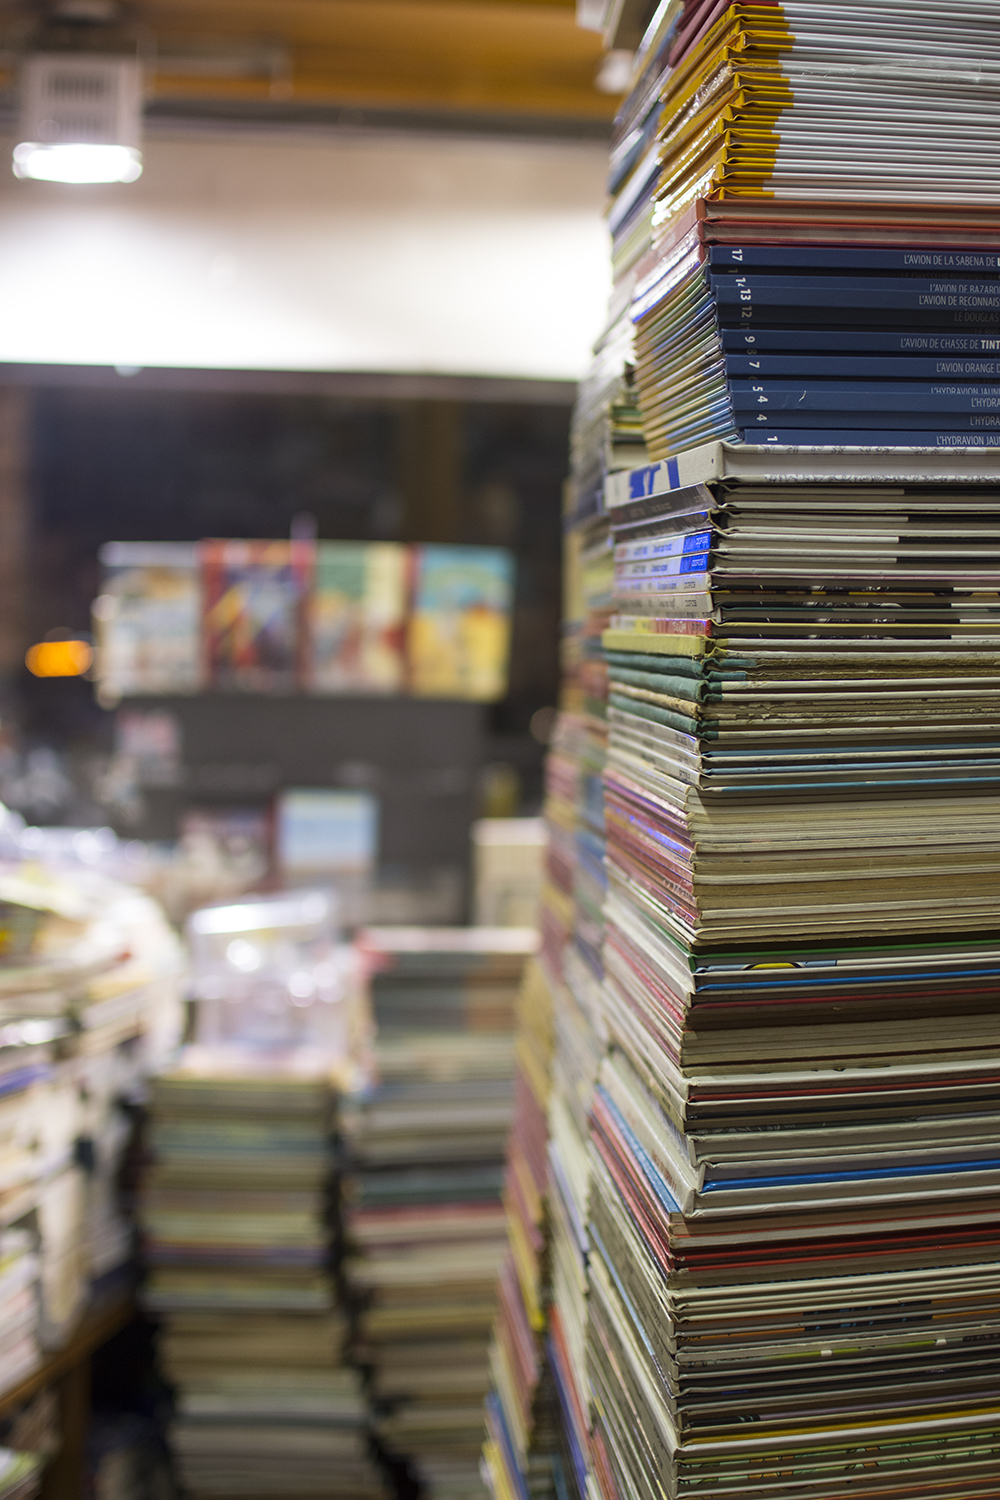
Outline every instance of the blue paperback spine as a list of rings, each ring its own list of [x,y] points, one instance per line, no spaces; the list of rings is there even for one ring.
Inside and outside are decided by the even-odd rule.
[[[735,426],[808,427],[824,428],[851,427],[876,429],[890,423],[898,429],[928,429],[936,414],[928,411],[913,412],[885,410],[874,404],[871,408],[826,409],[808,408],[804,409],[776,408],[766,411],[750,408],[735,410],[733,419]],[[953,413],[940,413],[941,425],[955,432],[968,432],[1000,430],[1000,413],[980,417]]]
[[[704,572],[707,565],[708,551],[707,545],[701,551],[684,555],[654,559],[638,562],[620,563],[616,571],[616,583],[656,577],[679,576]]]
[[[849,356],[804,354],[742,354],[725,354],[724,365],[726,374],[729,378],[827,380],[836,379],[868,381],[885,379],[890,381],[943,379],[1000,379],[1000,359],[972,359],[945,355],[939,358],[895,356]]]
[[[745,427],[739,434],[744,442],[763,446],[850,447],[979,448],[1000,448],[1000,433],[967,433],[951,431],[901,431],[857,430],[836,428],[824,429],[770,429],[765,433]]]
[[[970,282],[915,280],[890,277],[843,278],[839,277],[726,274],[711,274],[708,283],[721,321],[749,322],[757,318],[773,321],[799,322],[814,325],[828,312],[836,312],[838,322],[869,323],[960,324],[972,321],[987,324],[1000,323],[1000,284],[994,281]]]
[[[706,260],[712,270],[767,269],[825,269],[841,271],[923,272],[927,276],[963,277],[1000,274],[1000,251],[929,248],[892,249],[836,246],[757,246],[739,247],[712,245],[707,250]]]
[[[619,544],[615,549],[615,559],[619,562],[645,562],[656,559],[702,553],[709,549],[713,532],[704,529],[696,532],[649,538]]]
[[[813,325],[806,328],[721,328],[719,334],[723,353],[776,353],[843,354],[924,355],[929,357],[1000,356],[1000,334],[966,333],[903,330],[825,329]]]
[[[936,411],[969,415],[1000,413],[1000,385],[923,382],[899,383],[886,381],[866,382],[815,381],[804,386],[801,382],[733,379],[730,383],[730,397],[735,411],[768,407],[774,410],[917,412]]]

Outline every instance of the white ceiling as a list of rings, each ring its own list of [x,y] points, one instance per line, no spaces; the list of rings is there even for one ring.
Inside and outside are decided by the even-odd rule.
[[[26,363],[296,370],[369,370],[578,379],[603,320],[608,290],[608,243],[602,217],[606,148],[599,144],[390,135],[251,135],[151,139],[146,143],[146,173],[137,184],[93,189],[15,180],[0,166],[0,287],[4,289],[0,361]]]

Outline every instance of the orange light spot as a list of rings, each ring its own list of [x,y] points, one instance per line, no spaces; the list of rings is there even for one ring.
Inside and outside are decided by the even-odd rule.
[[[69,677],[81,675],[89,669],[93,660],[93,649],[84,640],[47,641],[34,645],[28,650],[25,660],[30,673],[39,677]]]

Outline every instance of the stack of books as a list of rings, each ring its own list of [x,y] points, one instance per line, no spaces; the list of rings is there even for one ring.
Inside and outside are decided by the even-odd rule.
[[[991,446],[1000,442],[996,354],[1000,346],[1000,191],[988,133],[998,44],[989,17],[975,4],[951,8],[946,17],[931,4],[887,14],[821,4],[790,16],[780,9],[687,3],[660,5],[635,66],[633,91],[618,120],[614,150],[631,168],[623,183],[613,170],[612,229],[633,249],[619,284],[635,327],[635,381],[648,451],[655,459],[722,436],[772,444],[881,443]]]
[[[645,463],[648,457],[635,385],[635,335],[627,297],[596,347],[593,361],[579,387],[571,429],[571,499],[574,518],[581,519],[599,513],[604,474],[610,469],[631,468]]]
[[[30,1331],[19,1314],[0,1382],[0,1390],[23,1378],[39,1347],[55,1349],[67,1340],[88,1301],[125,1282],[134,1253],[134,1222],[119,1179],[146,1076],[175,1043],[181,1023],[179,942],[154,902],[105,872],[85,833],[76,832],[77,848],[86,847],[92,858],[77,860],[61,849],[59,832],[24,830],[24,855],[12,848],[0,866],[0,1155],[0,1229],[15,1226],[27,1233],[36,1254]],[[18,1293],[18,1310],[28,1305]]]
[[[633,89],[614,122],[610,167],[607,182],[609,199],[608,222],[611,233],[613,287],[606,324],[595,345],[592,361],[580,384],[571,427],[569,505],[571,524],[601,515],[605,474],[645,463],[647,451],[642,415],[637,402],[634,327],[630,311],[639,268],[653,249],[654,196],[659,177],[659,147],[657,136],[661,114],[659,88],[666,71],[675,23],[666,12],[677,8],[660,5],[635,60]],[[605,17],[622,16],[623,5],[604,5]]]
[[[193,1496],[345,1495],[374,1500],[382,1494],[382,1478],[369,1453],[367,1408],[358,1374],[344,1365],[345,1319],[336,1306],[331,1271],[332,1096],[321,1078],[208,1072],[203,1066],[183,1066],[153,1081],[150,1140],[152,1162],[145,1180],[141,1208],[149,1276],[145,1295],[150,1309],[162,1317],[161,1363],[177,1397],[170,1435],[182,1484]]]
[[[548,842],[539,912],[541,951],[538,986],[553,1032],[545,1098],[547,1145],[542,1175],[534,1186],[541,1216],[537,1225],[525,1208],[511,1216],[511,1239],[522,1251],[512,1262],[522,1268],[520,1280],[507,1268],[498,1317],[484,1471],[496,1500],[586,1489],[589,1420],[584,1364],[587,1282],[586,1206],[588,1194],[587,1117],[601,1052],[598,998],[602,970],[604,875],[603,768],[606,760],[608,673],[602,638],[613,610],[614,554],[603,494],[609,474],[644,462],[647,456],[634,382],[634,331],[630,310],[636,263],[651,247],[651,206],[636,197],[630,173],[647,151],[659,113],[655,94],[620,131],[611,176],[615,284],[608,319],[578,393],[571,432],[570,469],[564,508],[566,551],[560,709],[547,757],[544,811]],[[644,173],[648,200],[656,183],[655,161]]]
[[[632,311],[636,319],[637,379],[651,456],[657,457],[697,446],[714,437],[740,438],[749,443],[987,447],[1000,445],[1000,256],[995,249],[918,247],[936,226],[935,218],[883,224],[864,246],[855,245],[853,222],[813,220],[813,227],[831,241],[824,245],[789,242],[779,205],[752,225],[772,243],[711,243],[700,228],[662,255],[644,279]],[[1000,241],[1000,215],[996,213],[991,238]],[[736,229],[738,209],[726,227]]]
[[[508,1145],[504,1189],[508,1248],[501,1267],[496,1317],[490,1349],[491,1390],[486,1403],[488,1437],[483,1450],[485,1474],[493,1494],[527,1494],[521,1475],[529,1475],[527,1490],[539,1488],[532,1469],[548,1463],[555,1446],[545,1429],[552,1427],[541,1386],[544,1366],[543,1338],[549,1290],[545,1233],[547,1178],[547,1110],[551,1086],[552,998],[548,976],[540,962],[528,966],[518,1005],[516,1096],[515,1113]]]
[[[83,1163],[83,1232],[79,1237],[91,1289],[99,1290],[135,1262],[134,1171],[122,1169],[132,1154],[148,1077],[160,1070],[176,1047],[183,1024],[184,953],[174,931],[156,902],[130,888],[114,890],[103,882],[92,894],[95,912],[105,919],[114,913],[123,929],[124,950],[118,962],[90,980],[68,1008],[75,1035],[72,1060],[64,1061],[65,1083],[73,1090],[76,1119],[74,1153]]]
[[[548,1142],[545,1189],[549,1243],[550,1282],[547,1298],[546,1346],[549,1369],[562,1418],[557,1448],[562,1468],[582,1495],[587,1487],[587,1391],[583,1382],[588,1256],[586,1229],[589,1171],[587,1145],[589,1104],[602,1052],[600,994],[605,900],[603,782],[607,734],[607,669],[600,644],[600,623],[608,624],[602,592],[595,610],[585,568],[583,635],[589,648],[565,697],[547,762],[548,795],[546,806],[553,846],[562,856],[551,861],[542,914],[547,938],[544,954],[554,1025],[553,1084],[548,1104]],[[559,929],[554,927],[552,912],[557,899],[565,914]],[[530,1455],[526,1453],[520,1469],[528,1473]]]
[[[40,1492],[45,1460],[41,1454],[0,1448],[0,1500],[29,1500]]]
[[[606,729],[602,697],[588,704],[583,693],[559,716],[547,762],[545,811],[549,842],[540,911],[541,955],[524,985],[518,1039],[518,1103],[508,1150],[506,1201],[511,1249],[503,1267],[491,1359],[492,1389],[488,1398],[484,1472],[496,1500],[562,1492],[566,1473],[585,1483],[587,1438],[586,1394],[578,1382],[583,1368],[586,1285],[587,1120],[589,1101],[601,1056],[598,998],[603,924],[603,791],[600,779]],[[597,692],[606,694],[606,668],[596,682]]]
[[[514,1105],[514,1008],[525,959],[537,942],[534,932],[515,929],[370,929],[364,940],[374,963],[375,1067],[379,1082],[369,1095],[344,1107],[345,1163],[343,1186],[345,1277],[357,1303],[357,1357],[369,1370],[378,1434],[392,1458],[409,1463],[429,1494],[458,1496],[479,1490],[478,1465],[483,1436],[483,1401],[489,1382],[487,1350],[506,1238],[502,1193],[505,1143]]]
[[[553,1021],[552,1085],[548,1104],[548,1147],[544,1189],[547,1275],[544,1302],[545,1369],[523,1372],[517,1396],[522,1409],[535,1415],[524,1441],[509,1445],[513,1457],[500,1477],[487,1462],[495,1495],[538,1493],[547,1462],[556,1493],[587,1493],[589,1465],[589,1400],[585,1369],[587,1284],[588,1120],[590,1102],[603,1049],[600,997],[606,890],[603,774],[607,753],[609,680],[604,638],[614,610],[615,560],[604,496],[610,476],[645,462],[648,450],[637,400],[635,333],[631,307],[639,265],[653,246],[653,196],[658,178],[656,132],[660,116],[657,85],[665,66],[666,32],[653,26],[636,65],[641,83],[616,121],[609,184],[614,285],[606,324],[580,387],[571,430],[570,471],[563,508],[566,546],[560,711],[547,758],[545,814],[549,846],[539,917],[543,962]],[[560,1418],[555,1438],[541,1419],[548,1382]]]
[[[553,1081],[548,1114],[548,1220],[550,1229],[551,1293],[548,1315],[547,1354],[562,1417],[560,1448],[564,1467],[579,1495],[586,1495],[589,1466],[588,1390],[585,1378],[589,1248],[586,1229],[590,1182],[588,1119],[602,1053],[604,1029],[600,999],[600,979],[577,944],[565,950],[562,983],[553,985],[555,1033]]]
[[[703,566],[706,606],[688,614],[682,589],[662,593],[659,617],[616,617],[606,635],[610,682],[606,806],[608,883],[602,1007],[610,1041],[592,1105],[588,1365],[593,1414],[592,1460],[605,1495],[655,1492],[666,1474],[670,1494],[751,1486],[762,1493],[842,1496],[864,1447],[867,1495],[904,1476],[908,1496],[973,1494],[986,1481],[997,1420],[985,1347],[997,1336],[995,1247],[1000,1127],[993,1082],[1000,1042],[991,996],[999,950],[1000,852],[994,821],[1000,772],[990,686],[1000,661],[998,464],[986,454],[785,455],[778,474],[772,456],[720,444],[608,482],[607,498],[621,566],[632,548],[669,539],[701,505],[713,538]],[[745,505],[766,519],[758,562],[738,578],[727,573],[728,528],[714,508]],[[982,579],[967,593],[964,532],[982,524]],[[906,548],[934,533],[934,561],[908,562]],[[932,1321],[933,1343],[909,1321],[918,1304]],[[892,516],[894,555],[873,564]]]
[[[1000,719],[1000,454],[1000,178],[988,132],[1000,46],[992,15],[978,4],[739,6],[720,0],[663,0],[653,11],[615,131],[610,187],[615,286],[603,352],[627,315],[635,344],[622,335],[651,462],[629,469],[571,456],[582,497],[571,493],[565,710],[549,771],[555,857],[543,907],[544,958],[557,969],[549,1154],[552,1273],[549,1349],[576,1491],[612,1500],[722,1496],[964,1500],[996,1491],[1000,1196],[996,975],[1000,970]],[[590,812],[579,718],[592,712],[599,671],[607,686],[601,830],[607,890],[598,924],[575,894]],[[587,639],[582,570],[609,546],[613,569],[599,655]],[[574,431],[586,443],[595,426],[588,392]]]
[[[39,1306],[37,1284],[40,1266],[33,1236],[26,1227],[0,1231],[0,1391],[11,1389],[35,1370],[39,1362]]]

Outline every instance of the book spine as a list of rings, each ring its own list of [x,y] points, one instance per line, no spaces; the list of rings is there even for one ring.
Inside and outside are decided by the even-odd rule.
[[[869,299],[874,306],[890,298],[901,298],[901,305],[921,306],[961,305],[948,299],[981,298],[990,306],[1000,303],[1000,284],[993,280],[970,281],[954,278],[913,279],[894,276],[846,277],[823,275],[708,273],[708,286],[714,297],[736,302],[769,298],[777,305],[787,302],[805,302],[815,306],[822,305],[828,298]]]
[[[693,533],[654,537],[619,544],[615,549],[615,558],[618,563],[633,563],[708,551],[712,535],[711,530],[701,530]]]
[[[706,618],[632,615],[624,614],[611,615],[608,629],[642,635],[675,635],[710,636],[712,632],[712,622]]]
[[[723,353],[789,353],[798,351],[815,354],[907,354],[946,357],[1000,355],[1000,335],[975,333],[946,333],[853,329],[820,329],[811,326],[800,329],[755,327],[751,330],[724,327],[719,334]]]
[[[702,586],[695,592],[679,591],[654,595],[643,595],[632,592],[620,594],[618,604],[631,615],[646,618],[707,618],[713,614],[713,601],[706,588]],[[708,575],[700,575],[702,580],[707,579]]]
[[[708,264],[714,270],[769,268],[774,269],[816,268],[834,271],[860,270],[908,272],[922,271],[927,274],[962,277],[1000,274],[1000,252],[969,249],[895,249],[829,246],[726,246],[714,244],[708,250]]]
[[[760,322],[815,327],[818,322],[835,321],[841,325],[865,327],[873,322],[908,330],[962,328],[971,324],[983,330],[996,330],[1000,323],[1000,296],[995,309],[928,305],[922,308],[899,304],[895,299],[866,300],[846,297],[818,299],[815,303],[789,301],[785,303],[752,301],[744,303],[716,304],[719,326],[745,326]]]
[[[768,429],[766,433],[753,428],[744,428],[740,435],[745,443],[780,446],[903,448],[1000,448],[1000,433],[980,433],[949,431],[895,430],[852,430],[836,428],[822,429]]]
[[[736,379],[730,381],[730,397],[734,411],[754,410],[766,406],[773,410],[826,411],[927,412],[974,414],[1000,412],[1000,385],[969,385],[916,382],[905,384],[893,382],[841,382],[819,381],[809,383]]]
[[[613,236],[643,203],[659,174],[659,147],[654,137],[651,145],[647,139],[645,146],[631,161],[617,187],[613,188],[614,200],[608,214],[608,225]]]
[[[673,592],[696,592],[702,594],[707,593],[711,583],[711,577],[705,569],[706,560],[703,556],[701,569],[697,573],[673,574],[660,574],[655,576],[616,580],[614,588],[615,597],[625,599],[632,595],[662,594],[667,597]]]
[[[721,321],[751,322],[756,319],[801,322],[814,326],[827,310],[840,321],[868,324],[876,315],[880,322],[923,324],[1000,323],[1000,285],[992,282],[962,283],[897,280],[890,278],[860,278],[711,275],[708,282]]]
[[[697,553],[661,558],[639,562],[619,564],[615,571],[615,585],[624,584],[631,580],[648,579],[705,572],[707,567],[708,551],[707,547]]]
[[[716,478],[719,465],[719,453],[716,445],[712,445],[707,455],[701,453],[696,459],[685,455],[678,455],[633,469],[608,475],[605,482],[605,506],[608,512],[630,514],[633,506],[668,492],[676,492],[679,501],[684,493],[695,487],[702,487]],[[670,504],[663,507],[669,512]]]
[[[890,424],[899,429],[926,429],[939,424],[955,432],[970,432],[1000,430],[1000,413],[982,416],[939,411],[906,411],[883,409],[877,406],[866,411],[859,408],[826,410],[816,407],[806,407],[799,409],[776,407],[765,412],[753,408],[741,409],[734,414],[737,426],[752,424],[757,427],[773,426],[831,428],[852,426],[858,428],[877,428]]]
[[[658,518],[664,514],[663,500],[652,498],[651,492],[639,491],[643,498],[633,498],[616,504],[615,517],[616,534],[619,526],[646,525],[654,518]],[[681,517],[687,513],[700,519],[701,515],[714,505],[714,496],[704,485],[693,485],[674,491],[669,510]],[[627,481],[630,475],[647,471],[650,466],[646,465],[643,470],[634,468],[607,476],[606,485],[615,486],[624,477]]]
[[[655,244],[636,265],[637,286],[655,279],[660,268],[664,270],[704,241],[704,226],[698,215],[696,203],[670,223],[658,237]]]
[[[927,356],[1000,356],[1000,336],[995,333],[936,333],[932,328],[914,332],[908,329],[870,331],[865,329],[817,329],[815,320],[811,320],[810,327],[801,329],[719,329],[718,336],[724,354],[923,354]]]
[[[724,356],[724,370],[728,378],[773,379],[789,378],[793,379],[896,380],[928,380],[946,378],[1000,378],[1000,359],[928,358],[897,356],[867,356],[846,357],[800,354],[728,354]]]
[[[634,293],[629,315],[634,323],[648,313],[683,281],[701,270],[704,247],[699,244],[682,257],[673,260],[666,266],[657,267],[656,271],[644,280],[641,287],[637,287]],[[703,293],[707,293],[707,286],[703,281],[702,286]]]

